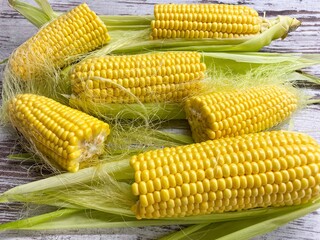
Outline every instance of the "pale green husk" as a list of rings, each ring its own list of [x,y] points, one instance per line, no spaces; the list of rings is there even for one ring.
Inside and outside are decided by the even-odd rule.
[[[136,220],[135,218],[118,215],[92,210],[71,209],[71,208],[62,209],[16,221],[0,225],[0,231],[9,230],[39,230],[66,229],[113,228],[136,227],[167,225],[192,225],[160,239],[165,240],[194,239],[247,239],[271,231],[288,222],[305,215],[315,210],[320,207],[320,198],[311,203],[298,206],[277,208],[259,209],[232,213],[214,214],[198,217],[194,217],[171,219],[147,220]]]
[[[221,240],[234,239],[245,240],[271,231],[276,229],[282,225],[301,217],[307,214],[320,208],[320,198],[311,203],[299,206],[299,208],[288,208],[284,211],[280,213],[275,212],[269,215],[260,215],[253,218],[249,219],[234,221],[229,221],[218,223],[207,223],[195,225],[189,227],[177,232],[161,238],[161,240],[181,240],[179,239],[192,240],[217,239]]]

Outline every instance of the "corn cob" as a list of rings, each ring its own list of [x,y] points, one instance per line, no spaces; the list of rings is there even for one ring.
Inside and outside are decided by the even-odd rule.
[[[12,71],[15,76],[25,81],[30,80],[42,75],[46,71],[49,64],[59,68],[65,66],[74,56],[88,52],[101,46],[108,42],[110,38],[106,27],[96,14],[85,4],[82,4],[67,13],[59,17],[43,27],[39,32],[19,47],[16,50],[12,55],[9,62]]]
[[[177,217],[233,211],[237,211],[260,207],[298,205],[318,196],[320,191],[320,146],[315,140],[305,134],[281,131],[275,131],[250,134],[236,137],[208,141],[190,145],[164,149],[143,153],[133,157],[130,162],[135,172],[135,181],[132,185],[132,191],[139,199],[133,208],[137,218],[150,218]]]
[[[9,115],[13,125],[23,134],[25,138],[29,140],[43,156],[47,158],[67,171],[74,172],[78,171],[81,166],[86,164],[104,151],[104,143],[110,132],[108,124],[79,111],[63,105],[51,99],[42,96],[30,94],[21,94],[12,99],[9,104]]]
[[[157,102],[180,102],[200,88],[200,80],[204,79],[204,74],[206,67],[204,63],[201,63],[201,54],[196,52],[166,52],[164,53],[157,53],[136,55],[120,56],[107,56],[88,59],[76,65],[70,73],[70,77],[72,89],[72,93],[77,97],[101,103],[134,103],[138,100],[144,103]]]
[[[250,7],[238,5],[212,4],[157,4],[154,9],[155,21],[154,19],[151,23],[152,30],[151,39],[171,38],[231,38],[248,37],[260,33],[261,27],[261,20],[256,11]]]
[[[280,86],[268,86],[253,87],[246,90],[237,90],[213,93],[203,95],[189,98],[185,104],[185,110],[187,118],[191,127],[193,139],[197,142],[201,142],[211,139],[234,136],[262,131],[272,127],[278,124],[290,116],[297,107],[298,98],[295,94]]]

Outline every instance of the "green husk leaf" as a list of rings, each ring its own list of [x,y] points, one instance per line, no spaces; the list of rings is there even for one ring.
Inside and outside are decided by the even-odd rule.
[[[107,162],[99,166],[86,168],[80,170],[76,173],[67,173],[61,174],[33,182],[21,185],[11,189],[5,192],[0,195],[0,202],[5,202],[10,201],[16,201],[15,196],[25,196],[28,194],[40,193],[44,193],[47,191],[56,191],[68,188],[72,186],[81,186],[96,179],[97,179],[106,173],[115,173],[120,170],[120,172],[129,167],[129,163],[128,159],[125,159],[121,161],[111,162]]]
[[[59,14],[56,14],[53,10],[51,6],[48,1],[39,0],[35,0],[36,3],[40,6],[43,11],[50,19],[51,20],[58,17]]]
[[[120,30],[123,31],[141,30],[148,29],[150,26],[151,22],[154,18],[154,17],[150,15],[140,16],[127,15],[117,16],[113,16],[110,15],[106,16],[99,16],[102,21],[104,22],[107,27],[108,31],[112,32]]]
[[[304,81],[316,84],[320,84],[320,77],[315,76],[304,72],[297,72],[295,73],[297,77],[296,78],[302,81]]]
[[[218,240],[234,239],[245,240],[268,232],[276,229],[282,225],[301,217],[309,213],[314,211],[320,207],[320,198],[312,203],[310,203],[303,205],[299,208],[295,209],[287,209],[287,211],[280,213],[276,213],[266,216],[258,216],[254,218],[241,220],[242,221],[230,221],[217,224],[204,224],[192,226],[182,230],[176,233],[171,234],[160,239],[165,240],[173,239],[177,240],[184,239],[195,239],[199,240],[204,239],[220,239]]]
[[[290,72],[294,73],[294,71],[311,66],[320,64],[320,54],[296,54],[292,53],[288,54],[273,53],[257,52],[225,53],[221,52],[202,52],[203,60],[209,70],[218,70],[223,72],[227,72],[231,74],[245,74],[249,71],[252,71],[262,66],[270,66],[280,70],[281,66],[285,68],[286,74],[282,75],[286,75]]]
[[[1,60],[0,61],[0,65],[4,64],[8,62],[8,57],[7,59]]]
[[[101,20],[108,26],[119,26],[119,22],[121,22],[121,25],[131,26],[140,25],[144,25],[149,27],[150,23],[154,18],[154,16],[150,15],[141,16],[131,15],[120,15],[122,16],[114,15],[109,15],[107,16],[100,16]]]
[[[320,78],[317,77],[312,75],[310,76],[307,74],[303,72],[297,71],[298,72],[293,72],[288,75],[288,79],[292,81],[294,81],[301,84],[303,82],[315,83],[316,85],[319,81],[320,84]]]
[[[69,101],[70,106],[81,109],[81,110],[90,114],[106,120],[106,121],[114,119],[129,119],[144,118],[150,121],[155,120],[181,119],[185,119],[185,113],[181,104],[176,103],[155,103],[133,104],[117,104],[115,103],[111,104],[97,103],[80,99],[74,98],[70,98]]]
[[[261,210],[268,210],[262,212],[257,209],[249,210],[241,212],[214,214],[194,217],[176,218],[152,220],[138,220],[132,217],[86,209],[63,209],[24,219],[0,225],[0,231],[18,229],[38,230],[61,229],[100,228],[112,228],[152,226],[173,225],[181,224],[185,225],[194,224],[198,224],[183,229],[180,231],[161,238],[162,240],[181,239],[208,239],[209,235],[211,239],[233,239],[237,236],[243,236],[239,239],[245,239],[262,234],[275,229],[284,224],[295,219],[303,216],[315,210],[320,207],[320,199],[300,206],[263,209]],[[237,215],[237,217],[229,217],[233,215]],[[221,216],[216,219],[214,216]],[[255,214],[247,214],[252,212]]]
[[[23,160],[30,160],[34,161],[34,155],[31,153],[20,153],[18,154],[11,154],[7,156],[8,159]]]
[[[50,222],[54,219],[58,219],[61,218],[66,219],[67,215],[79,213],[80,211],[76,209],[61,209],[63,210],[52,211],[54,212],[47,213],[32,217],[15,221],[6,223],[0,224],[0,231],[12,230],[19,229],[32,229],[33,226],[37,226],[48,221]],[[50,229],[47,227],[41,229]],[[65,226],[67,225],[61,225],[61,227]]]
[[[165,127],[158,123],[154,124],[147,122],[145,126],[143,121],[137,120],[128,124],[124,121],[121,121],[112,126],[112,130],[108,138],[106,145],[106,153],[100,159],[100,163],[113,161],[118,161],[130,157],[135,154],[138,154],[147,150],[158,149],[164,147],[171,147],[193,143],[192,137],[190,136],[189,132],[185,131],[180,131],[177,129],[172,132],[168,132],[168,131]]]
[[[0,225],[0,231],[7,230],[14,230],[18,229],[23,230],[32,230],[71,229],[77,229],[102,228],[110,228],[133,227],[139,227],[148,226],[161,225],[162,220],[143,220],[139,221],[133,218],[96,211],[90,210],[64,209],[48,213],[37,216]],[[172,222],[168,222],[168,224],[175,224]],[[180,221],[181,224],[183,221]]]
[[[0,195],[0,202],[14,201],[44,205],[49,205],[59,207],[65,207],[79,209],[94,209],[110,213],[114,213],[133,217],[130,207],[135,203],[136,199],[131,193],[131,185],[124,182],[117,182],[110,175],[116,176],[118,172],[122,178],[129,167],[129,160],[115,162],[102,166],[80,170],[76,175],[67,173],[51,177],[16,187]],[[130,179],[134,178],[131,170]]]
[[[9,4],[29,21],[34,25],[39,28],[45,24],[50,21],[50,16],[49,16],[45,13],[43,9],[35,7],[30,4],[17,0],[8,0]],[[39,2],[44,2],[49,3],[46,1],[41,1]]]
[[[159,240],[177,240],[182,239],[187,237],[185,236],[189,236],[192,234],[198,233],[200,236],[200,231],[208,226],[210,226],[212,229],[214,226],[218,226],[224,224],[222,223],[214,223],[216,224],[208,223],[203,223],[205,224],[200,224],[192,225],[181,230],[177,231],[165,236],[160,238]]]
[[[41,230],[84,229],[89,229],[96,228],[94,229],[115,228],[138,227],[155,226],[168,225],[187,224],[182,217],[178,220],[167,220],[165,221],[160,219],[158,220],[138,220],[133,217],[129,217],[118,215],[92,210],[66,209],[62,209],[51,212],[39,215],[16,221],[3,224],[0,224],[0,231],[13,230]]]
[[[179,144],[186,145],[194,143],[194,142],[191,136],[187,135],[172,133],[160,131],[157,131],[157,137],[158,139],[162,139],[166,141],[173,142]]]

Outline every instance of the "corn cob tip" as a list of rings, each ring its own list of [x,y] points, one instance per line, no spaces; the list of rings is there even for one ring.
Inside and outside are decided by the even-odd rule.
[[[186,100],[185,107],[186,115],[191,128],[193,138],[197,143],[211,139],[218,139],[224,137],[231,137],[251,133],[263,131],[279,124],[287,118],[297,109],[298,103],[298,96],[293,92],[282,86],[272,85],[266,85],[264,86],[253,87],[242,90],[234,90],[222,92],[203,94],[205,95],[191,97]]]
[[[301,27],[301,22],[297,19],[296,18],[292,18],[292,21],[290,25],[288,33],[291,32],[295,31],[300,25]]]
[[[84,165],[88,165],[98,157],[104,150],[104,143],[110,132],[109,125],[93,117],[79,111],[63,105],[51,99],[42,96],[31,94],[21,94],[10,100],[8,111],[12,123],[25,138],[31,142],[40,155],[47,159],[49,159],[51,163],[71,172],[76,172]]]
[[[21,80],[26,81],[32,80],[46,76],[47,72],[52,72],[54,68],[60,68],[69,64],[80,55],[91,51],[103,45],[109,41],[110,37],[107,28],[98,16],[84,3],[78,6],[66,13],[58,17],[44,26],[32,37],[16,49],[10,57],[9,62],[10,69],[13,75]]]

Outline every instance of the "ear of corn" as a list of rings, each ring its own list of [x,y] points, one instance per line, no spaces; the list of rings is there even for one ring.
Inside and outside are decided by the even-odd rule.
[[[76,174],[63,174],[15,187],[0,195],[0,202],[15,201],[21,201],[58,206],[68,206],[72,208],[90,210],[91,214],[97,210],[101,215],[91,215],[93,221],[85,221],[84,226],[90,227],[100,223],[102,227],[130,226],[177,224],[201,224],[239,220],[244,221],[255,218],[275,219],[275,224],[283,223],[311,212],[319,207],[320,165],[319,145],[309,136],[297,133],[279,131],[253,134],[231,138],[227,138],[175,148],[168,148],[149,152],[132,158],[131,162],[135,170],[130,167],[128,159],[112,162],[105,162],[100,166],[83,169]],[[182,184],[189,183],[190,193],[194,193],[195,170],[197,191],[203,197],[204,207],[207,203],[216,206],[213,213],[205,215],[198,215],[209,213],[202,208],[199,213],[194,202],[194,215],[184,218],[174,217],[158,219],[154,221],[134,220],[130,208],[136,199],[130,192],[130,184],[121,181],[111,184],[110,179],[115,173],[130,170],[134,172],[136,180],[146,181],[161,176],[161,181],[155,180],[154,189],[161,187],[160,197],[166,197],[167,186],[168,180],[170,188],[174,182],[170,175],[174,175],[177,184],[181,183],[179,175],[183,167]],[[51,213],[2,225],[0,229],[43,229],[59,227],[60,221],[64,222],[64,227],[68,228],[74,226],[74,216],[69,219],[69,215],[59,214],[59,218],[51,217],[49,222],[48,216],[55,216],[55,211]],[[236,202],[240,208],[249,209],[256,204],[258,208],[252,210],[234,211],[223,215],[220,211],[229,211],[236,195]],[[120,222],[114,217],[108,217],[111,213],[120,215],[122,220],[128,217],[128,221]],[[172,201],[160,204],[163,212],[170,208]],[[202,170],[206,174],[201,188]],[[132,182],[134,178],[131,173],[127,180]],[[169,196],[175,196],[173,191],[169,189]],[[147,191],[152,188],[150,182],[147,185]],[[188,208],[192,209],[192,196]],[[180,198],[181,203],[186,204],[185,199]],[[207,179],[209,180],[210,192],[208,191]],[[297,205],[288,207],[277,207],[285,205]],[[140,191],[145,191],[143,182]],[[206,202],[206,193],[211,200]],[[146,169],[139,174],[138,169]],[[194,196],[194,200],[199,200],[199,196]],[[178,196],[174,202],[179,204]],[[275,206],[266,210],[266,206]],[[179,208],[175,209],[178,217]],[[147,200],[151,199],[148,192]],[[179,196],[180,189],[175,194]],[[115,223],[109,226],[108,222]],[[81,218],[81,214],[76,216]]]
[[[51,99],[41,96],[30,94],[20,94],[10,101],[8,109],[10,118],[14,126],[34,145],[38,152],[55,164],[66,170],[73,172],[78,171],[81,166],[87,164],[104,151],[104,143],[110,132],[109,125],[97,119],[79,111],[63,105]]]
[[[253,87],[246,90],[237,90],[221,92],[211,93],[199,96],[188,98],[185,104],[185,110],[188,121],[191,127],[193,139],[197,142],[200,142],[211,139],[216,139],[224,137],[229,137],[262,131],[277,125],[291,115],[293,111],[297,108],[298,98],[296,95],[283,87],[274,85],[266,85],[268,86]]]
[[[221,212],[236,211],[260,207],[296,205],[307,202],[320,194],[320,148],[317,142],[309,136],[291,132],[275,131],[244,135],[237,137],[208,141],[197,144],[164,149],[143,153],[133,157],[130,162],[135,172],[135,181],[132,185],[132,193],[140,198],[133,208],[137,218],[147,218],[180,217]]]
[[[70,78],[72,87],[72,92],[75,96],[85,100],[89,100],[100,103],[133,103],[140,102],[144,103],[159,102],[180,102],[197,91],[201,86],[201,80],[204,78],[206,66],[201,61],[201,54],[196,52],[167,52],[165,53],[157,53],[136,55],[120,56],[107,56],[95,58],[90,58],[74,66],[70,74]]]
[[[25,81],[33,79],[44,73],[47,68],[52,65],[59,68],[64,66],[71,62],[73,57],[83,54],[102,46],[109,41],[110,38],[106,27],[96,14],[85,4],[82,4],[50,22],[38,31],[39,32],[15,50],[9,61],[10,68],[15,76]]]
[[[168,38],[231,38],[248,37],[260,33],[262,19],[259,18],[257,11],[249,7],[240,5],[212,4],[156,4],[154,10],[155,21],[153,19],[151,23],[152,30],[151,39]]]

